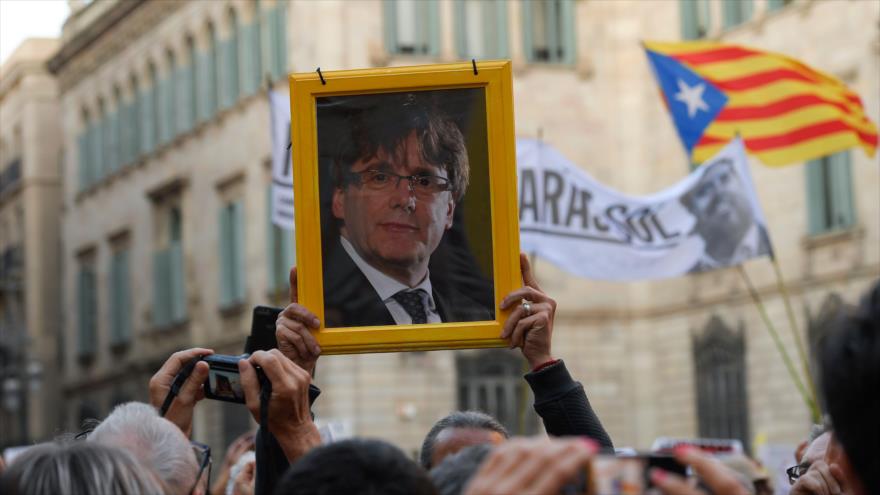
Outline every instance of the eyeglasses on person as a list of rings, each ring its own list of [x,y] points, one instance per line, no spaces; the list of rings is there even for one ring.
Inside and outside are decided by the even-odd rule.
[[[401,180],[406,179],[409,185],[409,190],[417,196],[424,197],[429,197],[451,189],[451,182],[446,178],[429,174],[401,175],[392,172],[372,169],[361,172],[353,173],[351,175],[357,178],[359,183],[367,189],[375,191],[385,191],[395,189],[399,186]]]
[[[206,469],[207,469],[207,475],[205,478],[206,488],[203,493],[208,493],[207,485],[210,483],[212,462],[211,451],[210,446],[194,441],[189,441],[192,447],[199,465],[199,470],[194,484],[192,488],[189,492],[190,494],[195,493],[196,488],[198,488]]]

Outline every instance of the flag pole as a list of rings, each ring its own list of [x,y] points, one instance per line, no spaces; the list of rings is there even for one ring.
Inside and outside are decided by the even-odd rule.
[[[775,256],[771,256],[771,260],[777,280],[778,287],[782,294],[784,303],[789,321],[790,330],[794,337],[807,383],[814,403],[818,405],[818,396],[814,381],[810,370],[805,348],[798,329],[791,304],[789,292],[783,278],[780,266]]]
[[[813,422],[818,422],[820,417],[816,402],[809,396],[803,383],[798,375],[789,355],[784,346],[773,324],[761,299],[760,295],[755,288],[742,265],[738,265],[737,267],[760,314],[770,335],[774,342],[783,360],[789,374],[804,401],[811,413]]]

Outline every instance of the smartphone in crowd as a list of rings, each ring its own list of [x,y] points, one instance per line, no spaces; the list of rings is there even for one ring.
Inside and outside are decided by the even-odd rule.
[[[650,469],[657,468],[686,477],[687,467],[677,462],[672,455],[653,453],[649,454],[620,455],[598,455],[592,459],[586,477],[586,489],[583,493],[590,495],[641,495],[653,486],[650,480]]]

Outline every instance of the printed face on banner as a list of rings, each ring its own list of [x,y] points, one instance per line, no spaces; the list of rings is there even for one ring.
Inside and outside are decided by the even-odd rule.
[[[492,248],[488,179],[488,150],[483,89],[465,89],[317,97],[317,114],[325,315],[326,327],[339,327],[493,320]]]

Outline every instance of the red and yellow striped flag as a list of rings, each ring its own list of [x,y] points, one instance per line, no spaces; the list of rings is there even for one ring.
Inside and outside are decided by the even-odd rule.
[[[860,97],[837,78],[816,70],[787,56],[736,45],[700,41],[675,43],[645,42],[645,48],[670,57],[683,64],[728,96],[728,102],[707,128],[693,149],[692,161],[701,163],[714,155],[731,139],[738,134],[743,138],[746,148],[766,165],[783,165],[805,161],[857,146],[861,146],[869,156],[874,156],[878,142],[878,128],[866,117]]]

